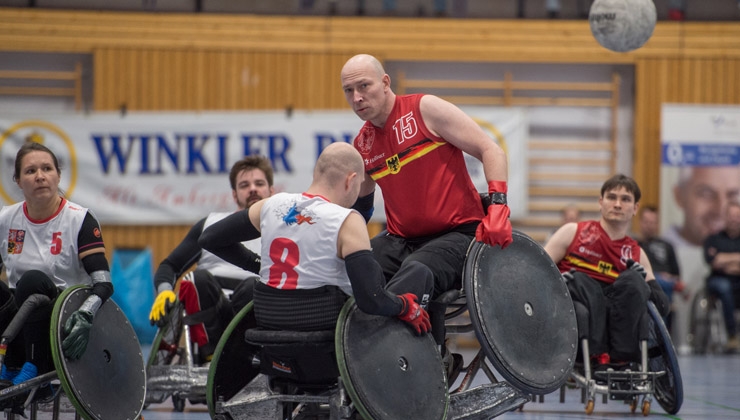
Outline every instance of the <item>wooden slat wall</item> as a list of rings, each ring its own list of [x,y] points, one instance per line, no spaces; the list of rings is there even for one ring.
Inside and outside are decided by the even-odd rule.
[[[141,249],[150,248],[152,251],[153,263],[155,268],[180,242],[184,238],[191,226],[181,226],[177,225],[165,226],[133,226],[103,225],[101,228],[106,246],[106,255],[110,263],[114,249],[125,248]]]
[[[284,109],[288,107],[303,109],[335,109],[347,106],[338,80],[341,67],[350,56],[343,54],[314,54],[271,52],[188,50],[156,50],[125,48],[100,48],[94,54],[95,77],[94,82],[94,102],[96,110],[115,110],[125,103],[128,110],[226,110],[249,109]]]
[[[740,27],[737,23],[715,22],[707,23],[659,22],[647,44],[636,51],[628,53],[613,53],[599,46],[591,34],[587,20],[511,20],[339,17],[320,17],[114,12],[75,11],[23,8],[2,8],[0,12],[0,23],[4,29],[0,35],[2,50],[23,51],[89,52],[104,48],[137,48],[154,51],[159,50],[250,51],[316,54],[331,53],[353,54],[362,51],[375,54],[385,59],[402,60],[595,63],[634,63],[638,57],[699,56],[703,57],[740,56]]]
[[[312,17],[76,11],[29,8],[1,8],[0,13],[0,50],[17,51],[90,53],[94,55],[94,110],[115,110],[125,103],[129,110],[181,110],[280,109],[290,106],[301,109],[330,109],[346,107],[339,88],[338,74],[345,59],[361,51],[385,60],[545,63],[635,64],[636,86],[634,110],[634,174],[644,191],[645,202],[657,203],[659,195],[660,106],[661,102],[740,104],[740,23],[729,22],[659,22],[648,44],[631,53],[613,53],[596,44],[586,20],[508,20],[339,17]],[[157,261],[186,233],[186,227],[144,228],[105,226],[110,249],[119,242],[123,245],[151,243]]]

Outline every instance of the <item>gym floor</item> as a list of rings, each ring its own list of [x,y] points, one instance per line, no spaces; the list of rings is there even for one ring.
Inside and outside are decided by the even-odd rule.
[[[706,356],[679,356],[684,389],[684,399],[682,407],[678,414],[674,416],[666,414],[655,400],[652,405],[651,417],[691,420],[705,420],[740,419],[740,355],[708,355]],[[577,419],[599,420],[604,419],[631,419],[642,418],[641,413],[631,414],[628,406],[620,402],[603,403],[601,396],[597,396],[594,413],[587,415],[580,400],[581,390],[570,389],[566,391],[565,403],[559,403],[559,392],[543,396],[543,402],[532,402],[525,404],[522,410],[511,412],[501,415],[496,419],[517,420]],[[193,405],[187,404],[183,412],[175,412],[172,408],[172,404],[170,400],[164,403],[149,406],[142,414],[145,420],[205,420],[210,418],[206,406],[202,404]],[[469,350],[462,350],[466,364],[473,356],[473,352]],[[473,386],[485,382],[485,375],[479,373]],[[38,419],[51,419],[51,413],[41,412]],[[62,413],[60,419],[73,419],[73,413]],[[143,354],[148,354],[148,348]]]

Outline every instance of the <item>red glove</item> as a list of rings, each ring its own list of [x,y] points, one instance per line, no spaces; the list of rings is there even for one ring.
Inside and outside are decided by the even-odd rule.
[[[401,300],[403,305],[402,309],[398,316],[399,319],[411,325],[418,335],[425,333],[431,330],[431,325],[429,315],[426,310],[417,303],[417,296],[411,292],[398,296]]]
[[[505,198],[507,190],[507,183],[504,181],[488,181],[488,192],[494,201],[487,209],[487,214],[481,221],[476,231],[476,240],[487,244],[491,246],[500,245],[502,249],[509,245],[512,241],[512,227],[509,218],[510,210],[505,202]],[[501,203],[495,203],[497,198],[504,201]]]

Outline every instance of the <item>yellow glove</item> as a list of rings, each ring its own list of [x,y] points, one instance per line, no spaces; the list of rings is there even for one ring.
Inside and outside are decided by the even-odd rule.
[[[151,326],[155,324],[159,325],[173,306],[176,300],[176,294],[171,290],[164,290],[158,294],[152,307],[149,318]]]

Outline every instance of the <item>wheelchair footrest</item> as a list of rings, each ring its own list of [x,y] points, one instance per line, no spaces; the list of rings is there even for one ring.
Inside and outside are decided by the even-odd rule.
[[[23,394],[31,390],[54,380],[58,378],[56,370],[38,376],[27,381],[21,383],[17,385],[8,387],[0,390],[0,401],[2,401],[13,396]]]
[[[273,391],[269,384],[269,378],[264,375],[258,375],[254,380],[230,399],[226,401],[219,399],[215,404],[215,414],[227,414],[233,418],[278,418],[282,412],[281,404],[286,402],[291,403],[326,404],[331,402],[332,394],[337,392],[337,388],[328,389],[324,393],[310,394],[283,394]]]
[[[448,419],[454,420],[492,418],[504,413],[512,410],[528,402],[529,398],[524,394],[506,382],[499,382],[486,384],[461,392],[451,394],[449,406]]]
[[[655,379],[665,374],[665,371],[652,372],[607,370],[594,372],[594,379],[601,383],[605,383],[610,400],[624,400],[636,395],[645,394],[653,394],[655,387]]]
[[[192,367],[185,365],[155,365],[148,368],[147,376],[147,394],[161,392],[168,392],[166,393],[179,392],[189,394],[205,395],[209,368],[207,367]]]

